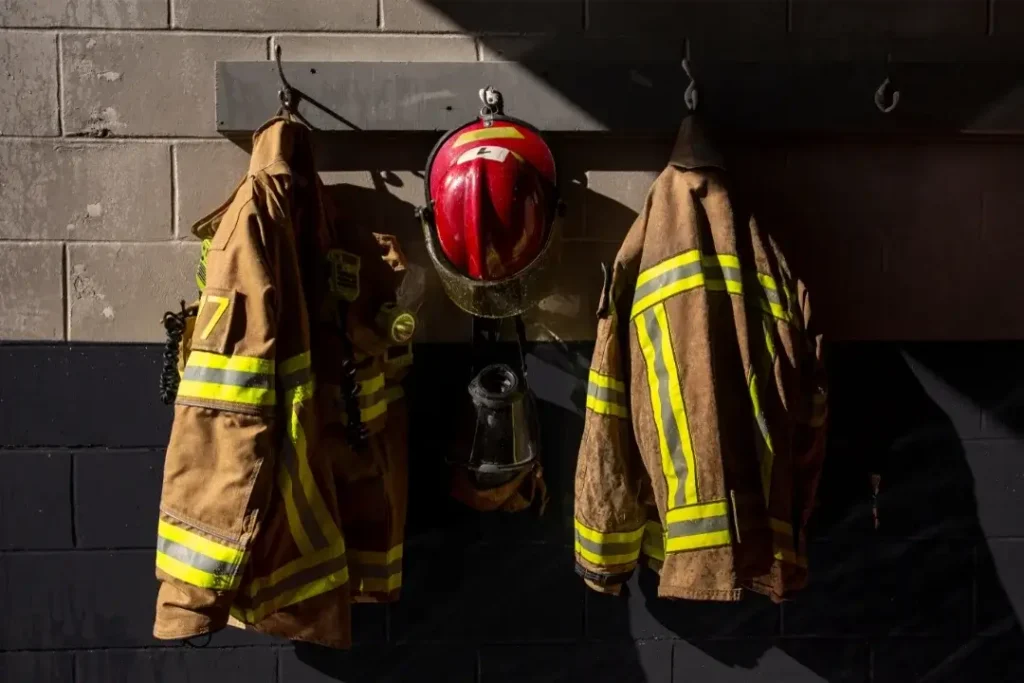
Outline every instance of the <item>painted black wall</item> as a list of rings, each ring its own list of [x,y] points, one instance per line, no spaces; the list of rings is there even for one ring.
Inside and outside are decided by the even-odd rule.
[[[154,601],[153,552],[162,456],[172,410],[157,401],[159,346],[0,345],[0,682],[153,683],[315,683],[331,681],[552,681],[723,683],[750,681],[883,683],[1024,681],[1024,637],[1017,611],[1024,609],[1024,343],[856,344],[829,347],[833,395],[829,458],[813,528],[812,585],[799,598],[781,607],[757,598],[733,605],[659,601],[651,575],[638,572],[623,599],[588,594],[572,571],[571,524],[574,460],[581,429],[589,346],[536,345],[530,356],[531,381],[541,401],[546,470],[552,500],[545,517],[474,514],[448,500],[443,460],[449,404],[462,398],[468,374],[465,347],[417,346],[415,371],[407,383],[411,412],[411,494],[402,603],[394,606],[356,606],[357,646],[348,654],[225,630],[201,648],[162,643],[150,637]],[[869,472],[883,472],[877,532],[871,520]]]

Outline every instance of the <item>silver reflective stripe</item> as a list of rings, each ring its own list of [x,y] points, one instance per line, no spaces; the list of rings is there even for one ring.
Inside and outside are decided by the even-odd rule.
[[[729,526],[729,522],[727,514],[721,516],[670,523],[668,526],[668,536],[670,539],[728,530]]]
[[[770,435],[766,421],[762,410],[757,412],[755,416],[759,427],[762,434],[769,443]]]
[[[295,388],[307,383],[312,377],[312,371],[311,367],[304,367],[280,378],[280,382],[281,388],[287,391]]]
[[[300,588],[339,571],[344,570],[347,566],[346,556],[342,555],[311,567],[286,578],[276,584],[263,588],[255,595],[241,601],[248,607],[255,607],[271,600],[288,591]]]
[[[218,576],[232,576],[236,573],[237,565],[214,559],[162,536],[158,536],[157,549],[161,552],[193,568]]]
[[[624,395],[623,393],[611,388],[601,386],[591,382],[588,385],[588,395],[603,401],[615,403],[619,404],[623,403]]]
[[[656,316],[654,307],[644,310],[640,317],[652,345],[654,368],[658,383],[658,392],[664,436],[679,485],[675,493],[675,500],[669,502],[669,507],[682,507],[687,504],[686,497],[687,466],[679,429],[673,409],[670,391],[670,376],[664,359],[662,332]]]
[[[320,550],[327,547],[328,543],[314,517],[310,506],[307,500],[299,478],[297,461],[294,445],[289,437],[284,437],[283,442],[283,452],[282,463],[289,476],[291,488],[289,494],[294,503],[300,518],[304,530],[314,550]]]
[[[704,266],[706,279],[711,280],[730,280],[735,282],[742,283],[742,275],[740,270],[736,268],[723,266],[719,264],[707,264]]]
[[[382,565],[370,563],[361,563],[353,558],[352,567],[353,571],[360,577],[377,578],[387,578],[402,573],[402,559],[397,560],[387,565]]]
[[[771,289],[764,286],[759,280],[757,284],[758,284],[768,300],[772,303],[781,304],[782,302],[781,298],[777,290]]]
[[[274,385],[274,379],[273,375],[215,368],[187,365],[183,374],[183,379],[247,388],[260,388],[271,389]]]
[[[605,556],[637,554],[641,546],[642,537],[638,538],[635,542],[600,543],[584,537],[580,534],[576,533],[576,540],[582,547],[598,555]]]
[[[636,288],[634,296],[634,301],[639,301],[662,287],[702,272],[702,267],[700,261],[696,261],[669,270],[646,282]]]

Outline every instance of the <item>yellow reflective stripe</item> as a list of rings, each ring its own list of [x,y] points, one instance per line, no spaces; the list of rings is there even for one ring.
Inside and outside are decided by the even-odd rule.
[[[760,472],[764,499],[766,504],[770,502],[772,472],[774,464],[774,447],[769,427],[762,408],[760,394],[762,389],[758,379],[758,372],[755,368],[755,360],[751,357],[750,376],[748,386],[755,422],[762,439],[758,444],[758,454],[760,461]],[[771,326],[768,320],[762,320],[763,331],[766,344],[766,355],[760,359],[761,363],[761,372],[767,383],[773,373],[775,361],[775,350]],[[765,388],[771,385],[766,383]]]
[[[384,388],[385,381],[384,374],[382,373],[367,379],[356,382],[359,388],[358,395],[362,396],[372,394]]]
[[[687,506],[668,510],[666,514],[666,523],[669,524],[680,522],[703,519],[725,515],[728,513],[728,503],[724,500]]]
[[[463,133],[457,137],[452,146],[456,148],[469,143],[482,140],[495,139],[522,139],[524,136],[516,128],[509,126],[499,126],[480,129]]]
[[[597,413],[623,418],[628,418],[629,414],[627,408],[623,405],[602,400],[588,395],[586,401],[586,407]]]
[[[700,254],[699,250],[690,250],[668,259],[645,270],[639,274],[635,286],[639,287],[651,280],[671,270],[700,260]]]
[[[329,561],[345,554],[346,548],[343,540],[339,540],[330,546],[312,554],[303,556],[280,567],[267,576],[253,579],[245,591],[250,596],[255,596],[264,589],[271,588],[298,573]]]
[[[375,551],[349,550],[349,556],[353,561],[353,563],[387,565],[403,558],[403,545],[400,544],[385,552]]]
[[[793,529],[792,524],[783,521],[775,518],[770,518],[770,528],[775,532],[791,537],[793,536]]]
[[[741,269],[739,258],[737,256],[729,254],[704,254],[702,257],[702,263],[705,265],[715,265],[725,268]]]
[[[597,543],[625,543],[634,542],[640,540],[644,532],[642,527],[634,531],[622,532],[602,532],[589,528],[577,519],[574,522],[576,532],[583,537]]]
[[[324,538],[332,545],[342,540],[342,536],[340,530],[328,511],[314,478],[308,462],[306,437],[299,416],[299,410],[302,400],[306,398],[303,385],[288,392],[291,409],[288,424],[288,435],[294,445],[300,485]]]
[[[259,374],[266,374],[273,375],[275,370],[275,361],[255,357],[239,356],[230,356],[195,350],[190,353],[186,364],[191,366],[225,370],[231,370]]]
[[[221,402],[243,404],[249,406],[271,406],[276,404],[276,392],[272,389],[257,387],[243,387],[190,380],[182,380],[179,385],[178,392],[178,397],[202,399]]]
[[[713,291],[724,291],[733,294],[743,295],[743,285],[741,281],[731,280],[708,279],[705,285],[708,290]]]
[[[774,552],[775,559],[801,567],[806,568],[808,564],[806,556],[796,555],[792,550],[778,549]]]
[[[586,548],[577,540],[575,544],[575,551],[578,555],[594,565],[603,566],[610,566],[628,564],[636,561],[639,556],[639,545],[635,552],[612,555],[602,555],[594,552]]]
[[[302,523],[296,501],[291,492],[298,484],[292,481],[290,474],[285,467],[278,467],[278,482],[285,508],[286,517],[292,537],[303,556],[310,556],[316,551],[308,536]]]
[[[657,522],[652,521],[648,521],[644,528],[644,534],[642,542],[641,551],[646,555],[654,559],[663,561],[665,558],[665,536],[663,527]]]
[[[281,375],[287,375],[302,369],[310,367],[311,363],[311,353],[307,351],[292,357],[282,362],[279,369]]]
[[[236,606],[231,607],[231,614],[241,621],[251,624],[257,623],[273,612],[320,595],[345,584],[349,579],[348,567],[344,567],[325,576],[292,590],[284,592],[277,596],[253,608],[243,608]]]
[[[402,386],[396,386],[385,389],[383,396],[388,404],[392,403],[400,399],[404,398],[404,390]]]
[[[668,538],[666,545],[666,552],[670,553],[722,546],[730,544],[731,540],[731,533],[727,530],[722,530],[706,533],[672,538]]]
[[[163,537],[215,560],[232,564],[242,564],[245,560],[245,552],[216,542],[187,530],[161,520],[158,523],[158,534]]]
[[[386,413],[387,411],[388,402],[386,398],[382,398],[381,400],[369,407],[360,410],[360,419],[364,422],[369,422]]]
[[[703,273],[697,273],[697,274],[678,280],[657,290],[635,302],[632,308],[631,317],[635,317],[648,308],[669,298],[682,292],[700,287],[706,282]]]
[[[190,566],[162,552],[157,551],[156,558],[156,566],[173,577],[194,586],[216,590],[231,590],[237,587],[241,580],[241,573],[233,576],[212,574]]]
[[[666,477],[669,505],[679,507],[698,502],[695,458],[681,388],[681,384],[671,340],[665,305],[659,304],[641,315],[636,326],[639,333],[641,346],[647,365],[651,396],[661,449],[663,471]]]
[[[601,374],[593,370],[589,370],[589,381],[598,386],[616,391],[622,393],[626,391],[625,383],[609,376]]]
[[[373,593],[385,593],[394,591],[401,588],[403,575],[401,571],[385,577],[361,577],[354,584],[353,588],[356,592]]]

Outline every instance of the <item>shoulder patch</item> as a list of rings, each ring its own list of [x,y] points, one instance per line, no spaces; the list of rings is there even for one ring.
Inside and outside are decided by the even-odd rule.
[[[361,260],[358,255],[341,249],[332,249],[327,252],[329,268],[329,291],[334,296],[352,302],[358,298],[360,291],[360,274]]]
[[[192,349],[226,354],[233,319],[237,313],[238,293],[232,290],[212,288],[206,288],[201,296],[191,343]]]

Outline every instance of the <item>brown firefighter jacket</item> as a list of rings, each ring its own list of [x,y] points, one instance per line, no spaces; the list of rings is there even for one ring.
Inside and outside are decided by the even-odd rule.
[[[691,117],[684,121],[669,164],[653,184],[644,207],[625,238],[606,281],[599,308],[596,344],[589,375],[586,417],[575,481],[575,542],[577,571],[592,589],[616,594],[641,557],[660,573],[659,596],[704,600],[738,600],[746,588],[780,600],[807,580],[803,532],[813,501],[823,454],[826,387],[819,336],[812,330],[807,289],[792,277],[778,246],[737,203],[722,163]]]
[[[406,506],[406,421],[399,382],[411,357],[408,347],[395,346],[375,322],[382,307],[393,302],[403,266],[394,239],[341,224],[314,169],[308,128],[278,117],[256,131],[250,169],[231,198],[218,210],[194,226],[194,234],[207,241],[205,281],[178,392],[164,469],[155,571],[160,582],[154,629],[157,638],[179,639],[215,631],[229,625],[340,648],[350,646],[350,602],[392,600],[398,598]],[[357,413],[368,437],[363,448],[355,449],[345,437],[350,414]]]

